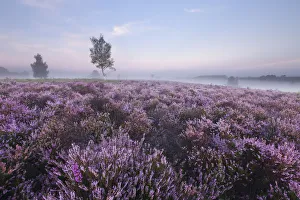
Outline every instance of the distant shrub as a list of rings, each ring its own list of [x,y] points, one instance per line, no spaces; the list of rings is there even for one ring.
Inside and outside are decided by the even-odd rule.
[[[31,67],[33,72],[33,76],[36,78],[47,78],[49,73],[48,68],[48,66],[46,62],[43,62],[43,59],[41,55],[39,54],[35,55],[34,57],[36,61],[35,62],[31,64]]]
[[[232,86],[238,86],[238,78],[236,77],[232,77],[232,76],[228,78],[228,80],[227,85]]]

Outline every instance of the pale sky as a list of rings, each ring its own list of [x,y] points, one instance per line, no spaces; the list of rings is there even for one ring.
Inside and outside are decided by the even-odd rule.
[[[91,45],[89,38],[93,36],[98,37],[101,32],[106,41],[112,44],[112,54],[118,74],[127,73],[145,74],[154,73],[166,73],[178,75],[235,74],[247,75],[274,74],[300,75],[300,0],[219,0],[119,0],[1,0],[0,7],[0,65],[12,71],[21,70],[31,71],[30,63],[34,62],[33,56],[39,52],[48,64],[50,72],[57,73],[71,71],[75,73],[88,73],[96,69],[90,62],[89,49]]]

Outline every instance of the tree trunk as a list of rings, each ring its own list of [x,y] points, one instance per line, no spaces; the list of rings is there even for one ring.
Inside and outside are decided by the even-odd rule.
[[[106,80],[106,73],[105,75],[104,70],[105,69],[101,68],[103,76],[103,79]]]

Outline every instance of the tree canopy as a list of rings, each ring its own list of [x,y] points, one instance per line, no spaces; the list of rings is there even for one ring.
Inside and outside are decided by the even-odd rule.
[[[100,73],[96,70],[93,70],[93,71],[90,76],[92,78],[99,78],[100,77]]]
[[[36,61],[32,64],[31,65],[32,70],[33,72],[33,76],[36,78],[47,78],[49,73],[48,68],[48,66],[46,62],[43,62],[43,59],[41,55],[39,54],[35,55],[34,57]]]
[[[117,70],[112,66],[114,65],[114,61],[112,57],[111,59],[111,44],[107,43],[104,39],[104,38],[102,34],[101,33],[99,39],[94,37],[90,38],[91,41],[93,45],[93,48],[90,48],[90,52],[91,62],[96,65],[97,68],[101,69],[103,76],[105,76],[107,75],[103,72],[107,69]]]

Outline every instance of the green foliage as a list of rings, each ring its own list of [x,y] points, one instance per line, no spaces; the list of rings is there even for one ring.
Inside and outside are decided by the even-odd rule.
[[[93,48],[90,48],[90,52],[91,62],[96,65],[96,67],[101,69],[102,71],[103,76],[107,76],[106,75],[104,72],[105,69],[110,69],[115,70],[114,66],[113,68],[114,62],[114,61],[111,57],[111,44],[107,43],[104,39],[102,34],[101,33],[99,39],[93,37],[90,39],[93,45]]]

